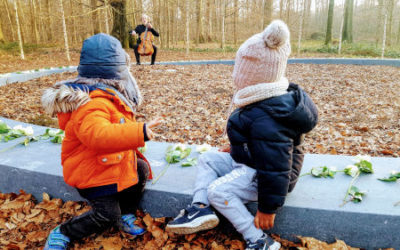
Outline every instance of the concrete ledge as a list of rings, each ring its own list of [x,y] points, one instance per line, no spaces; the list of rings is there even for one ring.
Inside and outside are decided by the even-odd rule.
[[[373,59],[351,58],[293,58],[288,60],[288,64],[332,64],[355,65],[378,65],[400,67],[400,60],[396,59]],[[0,86],[11,83],[28,81],[40,77],[57,73],[67,72],[74,72],[77,70],[77,66],[68,66],[64,67],[33,70],[9,73],[4,74],[0,74]],[[174,61],[158,62],[155,64],[164,65],[202,65],[215,64],[234,65],[234,60],[198,60],[196,61]]]
[[[40,77],[58,73],[67,72],[74,72],[77,70],[77,66],[66,66],[64,67],[52,68],[46,69],[42,69],[32,70],[17,72],[2,74],[0,74],[0,86],[12,83],[18,82],[22,82],[38,78]]]
[[[339,172],[334,179],[321,179],[308,176],[301,177],[294,191],[287,198],[285,205],[277,214],[276,225],[272,232],[280,234],[284,238],[293,240],[295,235],[312,236],[325,241],[331,242],[338,238],[355,247],[360,247],[369,249],[378,248],[400,248],[400,238],[395,236],[400,226],[400,206],[393,206],[400,198],[399,183],[388,183],[380,182],[377,178],[386,176],[393,170],[400,171],[400,158],[392,158],[374,157],[372,161],[376,174],[361,176],[355,184],[359,188],[368,192],[362,204],[347,203],[344,207],[340,207],[343,198],[351,178]],[[53,197],[57,197],[66,200],[82,200],[75,190],[64,183],[62,176],[62,168],[60,164],[60,156],[61,146],[47,141],[32,142],[28,147],[21,146],[0,154],[0,192],[18,192],[20,188],[32,194],[40,200],[43,192],[47,192]],[[196,174],[196,167],[182,168],[178,163],[171,166],[162,178],[154,185],[148,182],[141,207],[155,217],[166,216],[173,217],[191,202],[191,196]],[[325,165],[330,166],[336,166],[339,170],[352,163],[352,157],[347,156],[321,155],[311,154],[306,156],[302,173],[308,172],[312,167]],[[168,143],[154,142],[148,142],[148,149],[145,153],[151,164],[155,176],[159,173],[166,164],[164,156]],[[18,143],[22,138],[6,143],[0,143],[0,150]],[[30,125],[6,119],[0,118],[11,126],[19,124],[25,126]],[[46,128],[32,125],[36,135],[42,134]],[[252,202],[249,206],[252,212],[256,212],[256,204]],[[198,153],[193,151],[191,157],[197,157]]]

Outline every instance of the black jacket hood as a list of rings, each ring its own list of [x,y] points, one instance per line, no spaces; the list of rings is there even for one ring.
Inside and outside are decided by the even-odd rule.
[[[318,121],[318,112],[317,108],[309,96],[297,85],[293,83],[290,83],[287,94],[271,98],[264,100],[259,103],[261,108],[265,110],[271,117],[280,123],[300,133],[306,133],[312,130],[316,125]]]

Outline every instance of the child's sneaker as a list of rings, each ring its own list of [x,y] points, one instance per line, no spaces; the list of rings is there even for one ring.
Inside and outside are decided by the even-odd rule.
[[[125,232],[135,236],[138,235],[144,234],[146,230],[134,224],[136,217],[132,214],[121,215],[122,223],[123,227],[122,228]]]
[[[217,226],[219,222],[218,218],[214,212],[209,206],[202,208],[193,205],[185,209],[181,210],[180,214],[172,221],[168,223],[166,227],[166,231],[171,232],[178,234],[190,234],[195,233],[199,231],[211,229]]]
[[[246,241],[246,250],[279,250],[281,246],[281,245],[279,242],[275,241],[270,237],[266,234],[265,233],[262,237],[255,242]]]
[[[44,250],[63,250],[67,249],[68,245],[68,244],[70,241],[69,237],[68,237],[61,233],[60,228],[60,226],[55,227],[50,233],[48,237],[45,245],[43,249]]]

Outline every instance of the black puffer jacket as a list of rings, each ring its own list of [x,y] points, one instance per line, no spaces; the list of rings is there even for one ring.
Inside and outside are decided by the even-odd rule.
[[[288,192],[292,191],[295,185],[302,166],[304,156],[301,147],[302,135],[310,131],[316,126],[318,118],[318,112],[316,107],[311,99],[298,85],[291,83],[287,94],[266,99],[235,110],[230,116],[227,127],[227,131],[231,146],[231,156],[237,162],[245,164],[257,170],[258,184],[258,210],[264,213],[273,213],[284,204],[285,198]]]

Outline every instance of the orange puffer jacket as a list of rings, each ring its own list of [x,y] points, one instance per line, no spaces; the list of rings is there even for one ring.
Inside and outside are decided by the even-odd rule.
[[[46,96],[55,96],[54,100],[46,103],[55,103],[53,112],[57,114],[60,128],[65,130],[65,137],[62,144],[62,155],[63,175],[66,183],[81,190],[104,186],[105,187],[115,186],[118,192],[138,183],[137,164],[137,155],[144,159],[137,149],[144,146],[144,123],[136,122],[134,115],[130,108],[116,95],[114,90],[110,89],[103,90],[97,89],[87,92],[60,84],[46,91],[54,91],[53,95]]]

